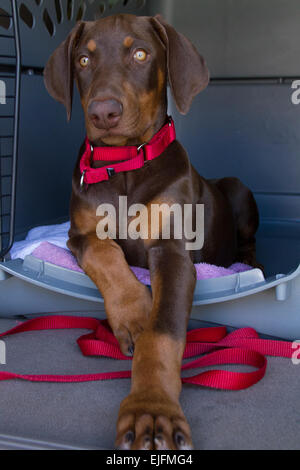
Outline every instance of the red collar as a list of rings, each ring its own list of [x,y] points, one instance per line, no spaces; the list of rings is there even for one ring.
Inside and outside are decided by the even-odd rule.
[[[146,143],[139,146],[107,147],[97,147],[93,148],[87,137],[85,143],[86,147],[80,161],[81,180],[80,182],[81,188],[84,183],[91,184],[109,180],[111,176],[117,173],[138,169],[143,167],[146,161],[150,161],[160,156],[164,151],[176,138],[175,127],[171,116],[167,123],[154,136],[149,143]],[[91,161],[107,161],[111,162],[109,165],[95,169],[91,167]],[[118,161],[121,163],[112,163]]]

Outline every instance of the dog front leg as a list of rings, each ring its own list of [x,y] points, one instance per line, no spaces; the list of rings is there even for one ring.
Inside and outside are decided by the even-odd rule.
[[[190,429],[182,410],[179,401],[181,386],[181,379],[180,375],[183,352],[185,347],[187,324],[192,304],[196,278],[195,268],[188,253],[173,241],[167,244],[155,246],[149,250],[149,266],[151,274],[153,305],[148,325],[136,342],[132,371],[132,385],[130,394],[121,404],[118,421],[116,446],[121,449],[192,449]]]
[[[150,292],[146,286],[139,282],[131,270],[126,260],[122,248],[114,241],[109,239],[105,240],[99,240],[96,235],[90,234],[86,235],[79,235],[71,237],[68,242],[68,246],[75,256],[79,264],[85,272],[94,282],[103,296],[106,314],[110,325],[124,355],[132,355],[135,342],[147,323],[152,306],[152,300]]]

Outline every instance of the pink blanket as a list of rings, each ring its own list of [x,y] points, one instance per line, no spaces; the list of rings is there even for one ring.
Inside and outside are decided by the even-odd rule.
[[[40,259],[58,266],[79,272],[83,272],[81,268],[79,267],[75,258],[68,250],[59,247],[47,242],[42,242],[32,253],[32,255]],[[198,280],[226,276],[252,269],[251,267],[241,263],[235,263],[229,268],[225,268],[203,263],[195,264]],[[150,279],[149,270],[137,267],[130,267],[136,276],[143,284],[150,285]]]

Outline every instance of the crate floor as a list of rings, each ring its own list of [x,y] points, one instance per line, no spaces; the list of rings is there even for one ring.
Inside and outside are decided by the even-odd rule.
[[[45,383],[34,383],[19,381],[0,382],[0,448],[58,448],[65,447],[97,449],[113,449],[116,422],[119,403],[129,392],[130,381],[126,379],[114,381],[67,384]],[[242,391],[221,391],[184,385],[181,402],[192,429],[195,449],[300,449],[300,410],[299,405],[300,365],[294,365],[290,359],[268,358],[268,368],[265,378],[253,387]],[[77,347],[76,339],[87,330],[56,330],[58,331],[28,332],[5,339],[6,349],[6,365],[0,365],[0,370],[22,373],[42,374],[74,374],[129,369],[130,361],[118,361],[102,358],[84,358]],[[0,332],[17,325],[15,319],[0,319]]]

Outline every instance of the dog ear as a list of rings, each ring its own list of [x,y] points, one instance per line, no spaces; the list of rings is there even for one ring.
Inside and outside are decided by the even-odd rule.
[[[69,121],[71,117],[73,93],[73,68],[72,59],[74,47],[77,45],[84,28],[85,22],[78,22],[72,30],[67,38],[54,52],[48,61],[44,70],[44,82],[47,90],[52,97],[63,104],[66,108],[68,121]]]
[[[157,15],[152,18],[154,27],[163,43],[166,48],[167,54],[167,63],[169,84],[178,110],[183,114],[187,114],[194,98],[200,92],[205,89],[209,82],[209,71],[203,58],[198,52],[194,46],[185,36],[178,32],[171,26],[165,22],[161,15]]]

